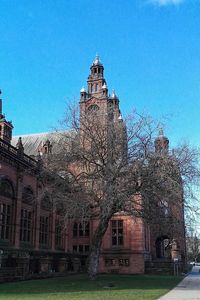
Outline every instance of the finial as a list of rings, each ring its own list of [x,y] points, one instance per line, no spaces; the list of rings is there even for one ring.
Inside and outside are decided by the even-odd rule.
[[[114,89],[112,91],[111,98],[117,98],[117,96]]]
[[[164,132],[162,126],[159,130],[159,136],[164,136]]]
[[[80,91],[82,94],[82,92],[86,92],[86,90],[84,86],[83,86]]]
[[[107,89],[107,86],[105,82],[104,83],[102,87],[102,89]]]
[[[17,153],[18,151],[18,155],[22,155],[24,152],[24,148],[22,143],[22,139],[20,136],[16,145],[17,150],[18,149]]]
[[[93,64],[96,65],[100,64],[100,59],[98,54],[97,53],[94,61]]]
[[[23,148],[22,139],[20,136],[16,145],[17,148],[20,149],[18,148]]]

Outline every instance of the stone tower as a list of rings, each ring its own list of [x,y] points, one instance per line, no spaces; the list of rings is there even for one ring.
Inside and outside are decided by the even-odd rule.
[[[87,90],[83,87],[80,91],[80,112],[81,116],[88,112],[98,111],[98,113],[101,117],[101,121],[106,121],[107,117],[112,115],[113,120],[115,121],[119,120],[121,123],[122,119],[119,107],[119,100],[114,90],[111,95],[112,96],[108,95],[108,90],[105,78],[104,77],[104,69],[103,65],[100,61],[98,54],[94,60],[90,68],[90,74],[88,77],[87,86],[88,84]]]
[[[164,135],[162,127],[159,132],[159,136],[155,139],[155,151],[157,154],[161,154],[164,155],[168,154],[169,148],[169,139],[165,136]]]

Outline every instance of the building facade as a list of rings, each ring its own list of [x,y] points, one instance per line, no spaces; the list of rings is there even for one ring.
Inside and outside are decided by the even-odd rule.
[[[12,138],[13,123],[7,121],[2,112],[2,101],[0,101],[0,224],[0,273],[4,278],[11,276],[16,277],[30,277],[54,274],[58,272],[70,272],[85,271],[87,267],[87,261],[93,234],[98,224],[98,219],[93,218],[88,222],[75,222],[66,228],[63,224],[63,216],[53,209],[47,195],[39,198],[41,185],[38,175],[41,167],[41,158],[53,152],[56,145],[56,137],[48,134],[36,134]],[[98,272],[107,272],[139,274],[162,267],[173,268],[173,258],[178,259],[183,263],[185,258],[185,244],[183,204],[181,204],[177,212],[180,222],[180,229],[175,236],[171,236],[168,228],[147,224],[142,219],[131,217],[119,212],[112,217],[102,243]],[[80,112],[82,116],[87,111],[93,111],[100,110],[102,123],[109,112],[110,105],[112,106],[113,118],[116,122],[123,124],[119,106],[119,99],[114,91],[109,95],[104,73],[104,67],[97,56],[91,65],[87,91],[83,87],[80,92]],[[160,132],[159,136],[155,142],[155,151],[168,151],[169,140]],[[168,209],[167,202],[163,207],[163,217],[167,217]]]

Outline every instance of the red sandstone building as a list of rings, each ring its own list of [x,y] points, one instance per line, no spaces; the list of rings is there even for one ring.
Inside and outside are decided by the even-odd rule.
[[[76,222],[65,230],[62,225],[62,216],[53,211],[47,197],[43,197],[40,201],[36,201],[40,192],[40,183],[38,179],[39,165],[37,158],[38,153],[46,155],[54,150],[56,143],[55,138],[47,134],[37,134],[12,138],[12,123],[7,121],[2,112],[2,106],[0,106],[0,274],[27,277],[36,274],[48,274],[56,272],[81,271],[86,270],[86,261],[90,248],[91,238],[99,220],[93,220],[84,224]],[[180,224],[180,229],[174,237],[164,228],[146,225],[142,219],[136,219],[119,213],[113,216],[103,240],[99,265],[99,272],[142,273],[146,271],[154,270],[157,266],[161,267],[171,264],[174,257],[184,260],[185,254],[184,221],[183,207],[182,205],[179,210]],[[104,74],[104,68],[97,56],[90,68],[91,72],[88,78],[88,91],[82,88],[80,94],[80,111],[99,109],[102,111],[102,116],[107,113],[108,102],[114,104],[114,118],[121,120],[118,98],[114,92],[109,96]],[[155,143],[155,146],[168,148],[169,141],[161,132]],[[166,204],[164,214],[168,215],[168,208]],[[174,243],[169,246],[169,241],[174,239]]]

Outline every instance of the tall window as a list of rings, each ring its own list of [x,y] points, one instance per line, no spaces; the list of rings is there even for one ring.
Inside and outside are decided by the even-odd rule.
[[[83,222],[79,223],[75,222],[73,226],[73,237],[88,237],[89,235],[89,222]]]
[[[0,204],[0,238],[5,240],[9,240],[10,236],[11,226],[11,206],[6,204]]]
[[[79,226],[79,236],[82,237],[88,237],[89,235],[89,222],[82,222],[84,223],[80,223]]]
[[[32,220],[32,213],[26,209],[21,209],[21,213],[20,230],[20,241],[29,242],[31,242],[31,238]]]
[[[111,221],[112,231],[112,245],[115,246],[119,246],[123,245],[123,221],[121,220],[113,220]]]
[[[163,200],[161,200],[161,202],[160,200],[158,204],[159,208],[159,213],[161,217],[169,217],[170,211],[169,206],[167,201]]]
[[[46,245],[46,246],[48,245],[49,231],[49,217],[43,216],[41,216],[40,219],[40,224],[39,239],[39,243],[42,245]]]
[[[94,91],[94,87],[92,83],[91,85],[91,93],[95,92]]]
[[[55,247],[61,249],[65,248],[64,247],[64,240],[63,235],[61,222],[60,224],[59,220],[56,220],[55,231]]]
[[[76,222],[74,222],[73,229],[73,237],[77,237],[78,235],[78,223]]]

